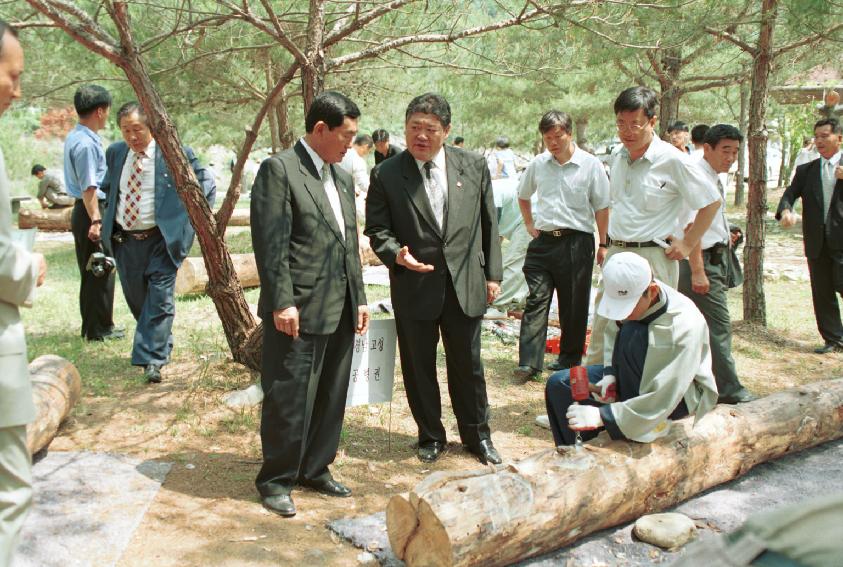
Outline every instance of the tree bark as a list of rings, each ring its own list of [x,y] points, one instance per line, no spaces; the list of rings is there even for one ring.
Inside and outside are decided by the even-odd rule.
[[[747,138],[745,135],[739,144],[738,165],[738,172],[737,176],[734,202],[735,206],[742,206],[745,202],[745,178],[747,171]],[[745,81],[740,84],[740,105],[739,128],[742,133],[748,132],[748,107],[749,89],[748,85]]]
[[[662,50],[660,61],[655,59],[655,55],[651,55],[650,59],[658,78],[661,90],[659,113],[659,129],[660,137],[666,139],[668,127],[678,119],[679,113],[679,103],[682,94],[679,85],[679,79],[682,68],[682,56],[680,47]]]
[[[387,506],[387,527],[392,551],[410,567],[417,565],[436,566],[505,565],[563,547],[587,535],[672,506],[721,483],[740,477],[759,463],[843,437],[843,378],[791,389],[741,406],[719,406],[693,427],[693,416],[674,423],[668,436],[649,444],[610,440],[605,432],[579,450],[570,447],[563,455],[549,449],[512,464],[477,471],[437,472],[427,477],[406,497],[395,495]]]
[[[590,147],[587,134],[587,130],[589,122],[589,118],[586,116],[581,116],[575,120],[576,138],[576,142],[579,147],[586,151],[590,152],[592,151]]]
[[[745,320],[766,326],[766,304],[763,285],[763,266],[764,246],[766,233],[765,224],[767,209],[767,146],[768,134],[765,126],[769,77],[773,60],[773,33],[777,15],[777,0],[762,0],[761,21],[751,76],[751,89],[749,103],[748,143],[749,151],[749,191],[747,210],[746,242],[744,252],[743,314]]]
[[[309,0],[309,15],[306,33],[306,46],[305,51],[307,63],[302,65],[301,74],[301,81],[304,109],[304,114],[307,115],[314,98],[324,90],[324,82],[327,70],[325,47],[324,41],[325,35],[325,0]]]
[[[177,273],[175,287],[175,293],[180,294],[192,294],[205,292],[210,280],[202,258],[190,257],[184,260]],[[235,254],[231,256],[238,280],[242,288],[250,288],[259,287],[260,283],[256,266],[255,258],[253,253]]]
[[[74,365],[61,357],[53,355],[44,355],[32,361],[29,366],[33,392],[33,399],[36,409],[36,419],[27,426],[27,445],[32,455],[45,448],[57,434],[60,425],[67,417],[81,395],[81,378]]]
[[[73,207],[58,209],[20,209],[18,216],[18,225],[20,229],[36,228],[43,231],[69,232],[71,229],[71,218]]]

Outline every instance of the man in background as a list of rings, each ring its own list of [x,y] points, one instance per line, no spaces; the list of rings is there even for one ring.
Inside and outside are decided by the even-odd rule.
[[[46,273],[46,264],[43,255],[26,251],[12,241],[12,223],[8,181],[2,151],[0,151],[0,566],[10,565],[20,530],[32,500],[30,456],[26,441],[26,427],[35,417],[24,332],[19,313],[19,308],[30,303],[35,288],[43,283]],[[21,97],[20,80],[24,64],[23,52],[15,30],[0,19],[0,116],[8,109],[12,102]]]
[[[792,210],[796,200],[802,199],[803,220],[802,225],[805,252],[808,264],[814,310],[819,332],[825,343],[814,350],[818,355],[833,352],[843,352],[843,327],[837,295],[843,295],[843,167],[840,147],[843,140],[843,127],[836,118],[827,118],[817,122],[814,127],[814,141],[820,157],[796,168],[796,174],[780,200],[776,215],[782,226],[789,229],[796,223],[796,216]]]
[[[458,136],[456,137],[455,137],[453,145],[460,148],[464,148],[464,139],[462,136]]]
[[[77,263],[81,276],[79,300],[82,321],[81,336],[90,342],[124,338],[124,331],[114,328],[113,315],[113,304],[115,277],[113,269],[100,276],[87,269],[90,256],[102,250],[100,241],[105,195],[100,189],[106,170],[105,157],[101,139],[97,132],[106,126],[112,102],[110,93],[99,85],[84,85],[77,90],[74,96],[74,104],[78,117],[78,124],[67,136],[64,147],[64,170],[65,186],[68,194],[76,200],[71,218],[71,227],[74,238]]]
[[[358,134],[355,138],[350,152],[348,150],[339,165],[344,170],[351,175],[353,181],[356,207],[358,216],[358,220],[362,219],[365,212],[365,200],[369,184],[369,172],[366,157],[370,152],[373,146],[373,142],[372,137],[366,134]]]
[[[667,132],[670,143],[677,149],[686,154],[691,154],[690,150],[688,147],[688,128],[687,124],[681,121],[676,121],[668,127]]]
[[[693,157],[702,157],[703,152],[704,140],[706,134],[709,129],[709,126],[705,124],[698,124],[692,128],[690,134],[693,147],[690,155]]]
[[[184,206],[173,184],[173,177],[150,131],[143,108],[136,102],[128,102],[119,109],[117,119],[124,141],[113,143],[106,152],[107,173],[102,188],[108,198],[103,225],[102,236],[108,250],[113,250],[125,299],[137,323],[134,336],[131,360],[132,365],[144,368],[144,376],[148,383],[161,383],[161,368],[168,363],[173,345],[172,328],[175,312],[174,292],[177,271],[190,249],[195,235]],[[209,204],[213,205],[216,187],[213,175],[201,166],[190,147],[182,147]]]
[[[376,165],[389,158],[401,152],[399,147],[389,143],[390,138],[389,133],[383,129],[377,129],[372,134],[372,138],[375,148],[374,156]]]
[[[31,174],[38,179],[38,189],[36,197],[43,209],[58,209],[73,206],[75,200],[67,195],[61,182],[56,176],[46,171],[46,168],[40,164],[35,164],[31,170]]]

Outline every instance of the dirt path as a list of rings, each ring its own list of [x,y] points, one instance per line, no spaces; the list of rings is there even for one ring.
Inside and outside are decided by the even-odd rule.
[[[250,373],[238,365],[222,361],[177,360],[165,368],[163,385],[152,387],[142,384],[128,364],[113,371],[125,377],[108,398],[86,394],[73,416],[51,447],[52,451],[73,450],[111,451],[175,464],[119,564],[125,566],[250,565],[359,565],[360,550],[331,536],[325,525],[329,520],[383,511],[390,495],[408,491],[431,471],[476,468],[480,464],[455,444],[440,461],[431,466],[418,461],[411,446],[416,433],[399,376],[391,409],[387,405],[354,408],[347,413],[339,455],[333,467],[334,474],[354,490],[352,499],[331,499],[306,490],[293,492],[299,512],[294,519],[282,519],[263,511],[252,483],[260,463],[259,410],[231,411],[220,400],[234,385],[243,388],[252,382]],[[772,332],[737,324],[735,340],[736,357],[744,384],[760,393],[843,374],[843,355],[817,356],[810,351],[818,341],[805,295],[805,283],[793,282],[774,299],[803,318],[798,325],[785,322]],[[516,384],[509,376],[517,356],[517,346],[503,345],[496,338],[484,335],[483,340],[494,440],[505,459],[513,461],[550,445],[550,433],[532,424],[535,414],[544,413],[543,383]],[[776,240],[781,252],[777,258],[801,258],[800,241],[792,236]],[[443,412],[451,441],[459,439],[448,400],[443,400]]]

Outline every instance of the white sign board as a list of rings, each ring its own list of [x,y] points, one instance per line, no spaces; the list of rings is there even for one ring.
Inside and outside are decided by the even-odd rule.
[[[368,332],[363,335],[355,335],[350,379],[346,403],[346,407],[392,401],[396,345],[396,331],[394,319],[370,320]]]

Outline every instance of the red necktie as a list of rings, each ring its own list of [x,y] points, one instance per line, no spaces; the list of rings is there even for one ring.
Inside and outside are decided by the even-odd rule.
[[[130,230],[138,222],[140,213],[141,189],[141,183],[143,168],[143,164],[142,160],[147,156],[141,151],[140,153],[135,153],[131,171],[127,184],[128,192],[126,196],[125,206],[123,218],[124,222],[124,228]]]

